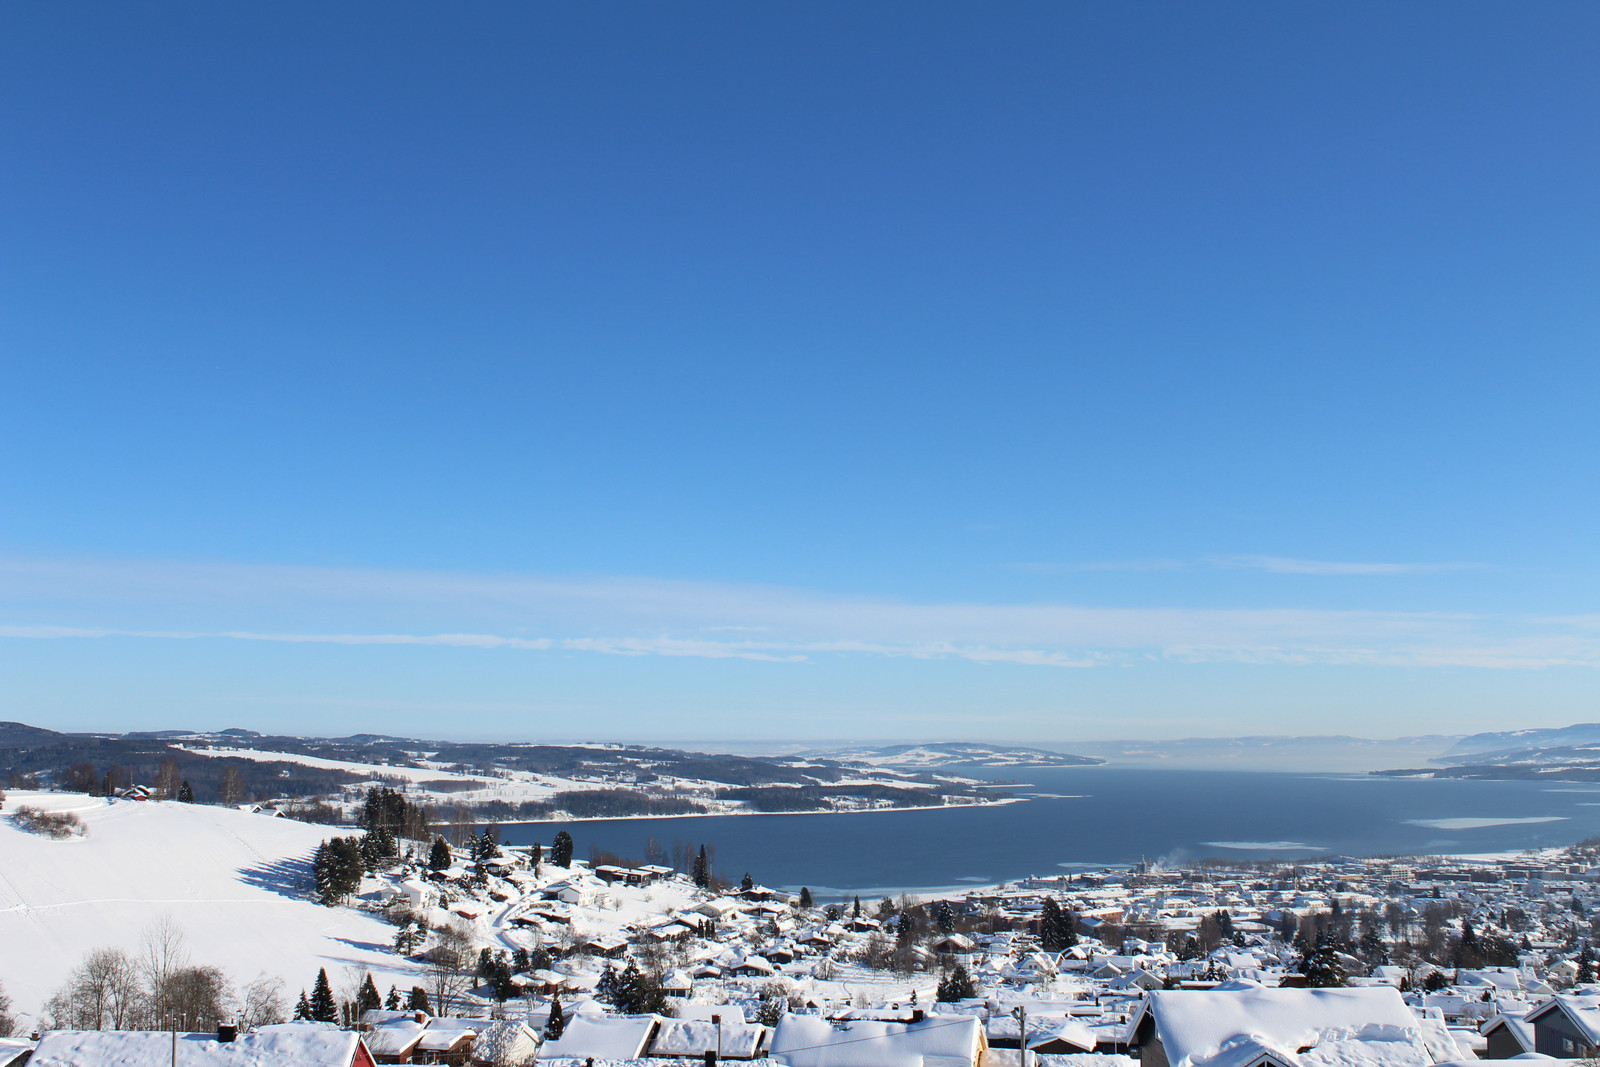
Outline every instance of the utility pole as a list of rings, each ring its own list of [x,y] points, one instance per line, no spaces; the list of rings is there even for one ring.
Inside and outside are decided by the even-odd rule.
[[[1019,1020],[1019,1067],[1028,1067],[1027,1018],[1026,1006],[1018,1005],[1013,1010],[1012,1015]]]

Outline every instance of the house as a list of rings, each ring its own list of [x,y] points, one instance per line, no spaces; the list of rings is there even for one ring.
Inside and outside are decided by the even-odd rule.
[[[1029,1048],[1036,1054],[1051,1055],[1069,1055],[1095,1053],[1099,1043],[1097,1034],[1081,1020],[1069,1019],[1057,1022],[1053,1020],[1050,1027],[1037,1036],[1030,1032]]]
[[[1486,1040],[1485,1059],[1506,1059],[1535,1051],[1534,1028],[1523,1015],[1508,1015],[1500,1014],[1486,1021],[1479,1031]]]
[[[980,1019],[970,1016],[934,1016],[908,1023],[855,1020],[832,1022],[815,1016],[785,1015],[773,1032],[768,1055],[788,1067],[980,1067],[987,1045]]]
[[[766,978],[775,975],[776,970],[768,960],[758,954],[745,957],[727,972],[742,977]]]
[[[737,914],[742,910],[739,901],[726,897],[721,897],[701,904],[692,910],[717,921],[723,921]]]
[[[969,955],[976,951],[976,943],[970,938],[960,933],[954,933],[942,937],[931,946],[935,953],[941,955]]]
[[[429,1017],[425,1012],[370,1009],[362,1013],[360,1021],[364,1042],[377,1064],[412,1064],[416,1048],[425,1030]]]
[[[43,1034],[28,1064],[33,1067],[167,1067],[175,1061],[189,1067],[377,1067],[360,1034],[314,1024],[285,1024],[262,1027],[244,1036],[235,1036],[231,1027],[224,1027],[216,1034],[176,1034],[158,1031],[50,1031]]]
[[[1590,995],[1558,994],[1545,1004],[1528,1013],[1524,1021],[1533,1027],[1535,1052],[1557,1058],[1570,1059],[1595,1057],[1600,1050],[1600,997]]]
[[[611,959],[620,959],[627,951],[629,944],[625,938],[612,934],[601,934],[587,938],[585,944],[590,955]]]
[[[545,1042],[539,1050],[539,1061],[558,1060],[635,1060],[643,1057],[661,1019],[654,1015],[618,1016],[580,1010],[572,1016],[559,1038]]]
[[[1395,989],[1386,986],[1324,989],[1270,988],[1243,982],[1230,982],[1211,990],[1150,992],[1134,1022],[1133,1044],[1137,1045],[1142,1067],[1329,1067],[1357,1062],[1399,1067],[1420,1067],[1473,1058],[1469,1051],[1459,1048],[1439,1019],[1418,1019]]]
[[[763,1056],[770,1031],[766,1027],[746,1023],[741,1019],[719,1015],[717,1023],[704,1020],[669,1019],[662,1022],[649,1048],[649,1055],[655,1057],[675,1057],[703,1059],[708,1052],[716,1052],[719,1058],[750,1060]]]
[[[532,1062],[540,1046],[541,1038],[524,1020],[508,1020],[496,1021],[480,1032],[473,1046],[471,1063],[485,1065]]]
[[[441,1017],[430,1019],[414,1048],[411,1062],[419,1064],[446,1064],[458,1067],[467,1063],[472,1054],[478,1031],[487,1026],[486,1021]]]

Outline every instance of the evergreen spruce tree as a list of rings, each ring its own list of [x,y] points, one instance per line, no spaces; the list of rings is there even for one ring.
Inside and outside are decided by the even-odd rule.
[[[859,895],[854,896],[852,911],[852,918],[860,918],[862,911],[861,901]]]
[[[549,1008],[548,1019],[543,1034],[545,1040],[551,1041],[559,1038],[564,1030],[564,1015],[558,992],[552,996]]]
[[[1369,966],[1380,966],[1389,964],[1389,955],[1385,944],[1381,937],[1374,928],[1369,926],[1360,936],[1358,947],[1362,958],[1366,961]]]
[[[1039,925],[1039,936],[1041,948],[1045,951],[1055,953],[1063,950],[1063,923],[1061,911],[1056,901],[1050,897],[1044,898]]]
[[[1315,988],[1337,987],[1344,985],[1346,976],[1344,969],[1338,958],[1337,945],[1331,935],[1326,932],[1318,935],[1314,946],[1304,959],[1302,969],[1308,987]]]
[[[565,868],[570,868],[572,862],[574,850],[574,843],[570,834],[566,830],[561,830],[554,836],[550,856],[551,864]]]
[[[946,974],[942,976],[938,985],[936,1000],[943,1002],[954,1002],[976,996],[975,984],[964,966],[958,963]]]
[[[896,922],[896,947],[904,950],[914,944],[916,936],[916,924],[909,908],[899,911]]]
[[[438,872],[448,870],[452,863],[452,855],[448,844],[443,837],[436,837],[430,851],[429,862],[429,869]]]
[[[426,991],[421,986],[413,986],[406,1003],[407,1010],[416,1011],[422,1011],[431,1014],[431,1005]]]
[[[302,989],[295,1011],[294,1016],[295,1020],[312,1020],[312,1010],[307,995],[306,991]]]
[[[704,888],[709,887],[710,875],[706,847],[702,844],[693,865],[692,874],[692,880],[697,887]]]
[[[618,975],[611,963],[607,961],[598,979],[595,991],[596,999],[608,1004],[615,1004],[618,987]]]
[[[1077,917],[1074,911],[1063,911],[1061,922],[1062,943],[1063,949],[1071,948],[1079,944],[1080,939],[1077,928]]]
[[[400,1009],[401,1004],[401,1000],[396,986],[391,985],[391,988],[384,1002],[384,1009],[391,1011],[396,1011]]]
[[[740,892],[750,892],[754,887],[753,876],[747,871],[741,879]]]
[[[370,972],[366,974],[358,993],[357,1005],[360,1012],[379,1009],[383,1002]]]
[[[528,855],[528,868],[538,871],[537,870],[543,860],[543,849],[542,844],[535,842]]]
[[[310,1016],[314,1021],[338,1022],[338,1007],[334,999],[325,967],[320,970],[312,991],[310,1002]]]
[[[802,886],[799,896],[799,907],[803,910],[811,910],[814,906],[814,899],[811,892],[808,887]]]
[[[181,784],[178,793],[178,801],[191,804],[195,802],[193,790],[189,782],[185,779]]]

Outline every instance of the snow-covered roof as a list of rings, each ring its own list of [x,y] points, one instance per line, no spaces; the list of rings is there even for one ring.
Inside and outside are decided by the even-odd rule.
[[[1267,1055],[1291,1067],[1330,1065],[1380,1067],[1422,1067],[1461,1058],[1461,1051],[1440,1023],[1417,1019],[1396,990],[1386,987],[1315,989],[1269,988],[1238,983],[1235,988],[1200,991],[1183,990],[1151,992],[1147,1007],[1172,1067],[1250,1067]]]
[[[1600,996],[1569,994],[1557,994],[1545,1005],[1529,1013],[1526,1019],[1530,1024],[1553,1010],[1562,1010],[1584,1034],[1590,1044],[1600,1046]]]
[[[1535,1047],[1533,1026],[1523,1016],[1511,1014],[1497,1014],[1483,1023],[1480,1032],[1486,1035],[1498,1026],[1504,1026],[1524,1050],[1532,1051]]]
[[[971,1067],[976,1062],[983,1036],[980,1020],[969,1016],[936,1016],[910,1024],[861,1020],[835,1024],[815,1016],[786,1015],[777,1026],[770,1045],[770,1055],[791,1067]]]
[[[219,1042],[214,1034],[177,1034],[177,1060],[186,1067],[350,1067],[362,1042],[357,1033],[309,1026],[267,1027],[229,1042]],[[167,1032],[133,1031],[53,1031],[43,1034],[30,1062],[31,1067],[101,1067],[110,1063],[124,1067],[169,1067],[173,1060],[173,1035]]]
[[[495,1064],[520,1062],[538,1050],[541,1038],[522,1020],[501,1020],[495,1022],[479,1033],[473,1047],[473,1056],[478,1062]]]
[[[0,1038],[0,1067],[10,1067],[14,1064],[19,1064],[26,1060],[34,1047],[34,1042],[15,1038]]]
[[[422,1026],[413,1021],[407,1022],[393,1022],[378,1026],[362,1036],[369,1050],[374,1057],[399,1056],[416,1046],[425,1032]]]
[[[573,1016],[558,1039],[545,1042],[540,1051],[540,1060],[560,1058],[607,1060],[625,1060],[641,1058],[658,1020],[655,1015],[617,1016],[579,1012]]]
[[[724,1016],[720,1029],[720,1045],[717,1026],[709,1021],[673,1019],[663,1021],[650,1047],[650,1055],[662,1056],[703,1057],[706,1052],[720,1049],[720,1055],[725,1058],[749,1059],[759,1054],[766,1028],[736,1021]]]

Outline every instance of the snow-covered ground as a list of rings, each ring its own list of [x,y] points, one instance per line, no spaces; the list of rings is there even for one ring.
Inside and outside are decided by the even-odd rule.
[[[633,788],[633,782],[599,774],[592,777],[557,776],[499,767],[492,775],[461,773],[440,762],[425,761],[419,766],[356,762],[289,752],[212,745],[176,746],[196,755],[245,759],[259,762],[290,763],[321,769],[343,771],[362,776],[364,783],[385,783],[424,803],[443,805],[474,805],[494,801],[516,804],[530,801],[547,802],[558,793],[619,787]],[[679,816],[651,816],[656,818],[725,815],[767,814],[742,801],[719,799],[717,795],[727,784],[701,779],[659,775],[652,784],[651,791],[689,799],[702,806],[703,810]],[[921,789],[929,792],[929,807],[970,806],[996,802],[982,798],[950,798],[950,804],[929,785],[915,781],[909,772],[879,767],[875,776],[864,774],[827,783],[832,788],[892,785],[906,789]],[[883,810],[892,806],[889,800],[841,797],[834,800],[834,809],[820,814]],[[941,782],[958,785],[982,784],[977,780],[940,775]],[[567,814],[560,821],[587,821]],[[773,788],[800,788],[789,782]]]
[[[394,931],[382,918],[352,908],[323,908],[304,895],[311,853],[324,838],[349,832],[220,807],[93,798],[84,795],[11,791],[2,807],[8,815],[21,804],[78,814],[88,831],[85,836],[57,841],[22,830],[11,818],[0,818],[0,977],[20,1013],[31,1016],[90,948],[114,945],[136,952],[142,929],[166,914],[184,930],[195,963],[219,965],[241,986],[263,972],[283,978],[291,1001],[325,966],[335,987],[369,969],[382,990],[392,983],[405,990],[422,981],[418,968],[389,950]]]

